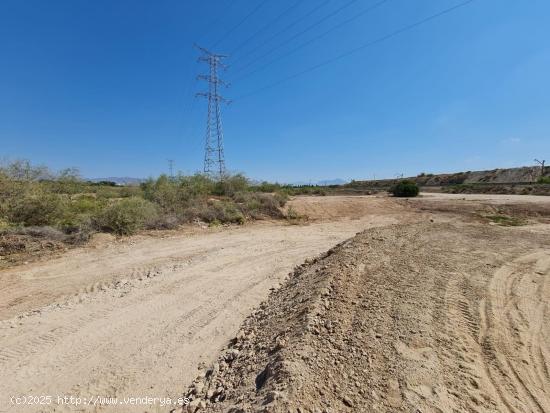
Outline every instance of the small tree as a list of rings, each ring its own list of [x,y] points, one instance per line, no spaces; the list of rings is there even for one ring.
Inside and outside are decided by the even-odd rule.
[[[419,192],[419,188],[417,184],[413,181],[409,180],[402,180],[392,187],[391,192],[394,196],[399,197],[413,197],[417,196]]]

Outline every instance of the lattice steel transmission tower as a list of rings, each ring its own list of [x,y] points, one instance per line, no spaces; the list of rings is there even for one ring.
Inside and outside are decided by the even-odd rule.
[[[213,53],[202,47],[196,46],[202,53],[198,60],[200,62],[206,62],[209,66],[209,74],[198,75],[198,79],[208,81],[208,92],[197,93],[197,96],[205,97],[208,101],[208,105],[205,148],[204,166],[203,173],[223,179],[226,173],[223,144],[223,136],[220,107],[220,102],[229,103],[229,101],[219,94],[219,90],[221,86],[228,86],[228,84],[218,77],[218,70],[228,68],[221,61],[228,56]]]

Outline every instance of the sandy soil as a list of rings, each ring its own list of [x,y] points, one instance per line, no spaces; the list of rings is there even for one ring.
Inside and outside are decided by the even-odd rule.
[[[467,201],[482,201],[497,205],[502,204],[521,203],[519,204],[532,203],[545,205],[550,207],[550,196],[520,195],[509,194],[505,195],[495,194],[458,194],[436,193],[430,193],[426,192],[420,194],[422,198],[432,201],[458,201],[462,200]]]
[[[150,412],[171,410],[159,405],[111,405],[113,400],[100,400],[98,405],[57,404],[57,396],[82,397],[81,403],[99,397],[179,397],[199,374],[194,390],[195,405],[227,393],[226,403],[208,407],[222,411],[242,395],[245,408],[260,412],[267,398],[292,402],[303,400],[303,413],[332,406],[330,411],[399,411],[416,405],[422,411],[548,411],[548,380],[549,224],[540,223],[514,229],[491,226],[462,215],[462,203],[445,197],[426,197],[410,202],[381,197],[300,197],[290,203],[293,209],[310,217],[308,224],[266,222],[229,229],[198,229],[155,236],[142,235],[119,241],[107,239],[51,259],[0,271],[0,412],[79,411]],[[223,359],[229,377],[222,376],[228,388],[219,394],[197,391],[206,370],[197,367],[211,365],[248,315],[273,290],[278,304],[253,313],[240,343],[259,343],[259,347]],[[268,379],[264,390],[256,393],[255,380],[270,360],[273,345],[295,355],[287,360],[318,360],[319,370],[296,364],[296,369],[279,369],[287,383],[303,383],[301,387],[272,388]],[[312,272],[320,278],[303,278],[305,287],[285,283],[283,289],[277,289],[295,266],[368,228],[384,228],[360,235],[323,263],[303,266],[299,274]],[[13,406],[9,396],[53,396],[53,404]],[[316,330],[329,341],[312,341],[307,349],[287,345],[283,329],[290,342]],[[459,402],[464,391],[468,399],[480,401],[476,410],[469,402]],[[507,204],[497,196],[482,203]],[[538,204],[537,217],[548,209]],[[327,296],[319,288],[332,285]],[[331,366],[324,360],[332,358],[339,361]],[[330,404],[319,404],[325,395]]]
[[[371,229],[343,243],[318,259],[301,267],[246,320],[236,337],[215,363],[198,377],[186,394],[192,401],[186,411],[247,413],[252,412],[280,413],[293,412],[480,412],[550,412],[550,232],[533,234],[529,228],[508,228],[455,221],[442,223],[425,222]]]
[[[2,287],[0,294],[0,386],[0,411],[53,411],[55,406],[12,406],[8,397],[26,395],[71,395],[79,397],[172,396],[180,394],[195,375],[199,361],[210,362],[250,311],[298,264],[366,228],[394,223],[406,215],[414,216],[400,205],[387,206],[387,200],[374,198],[338,199],[327,197],[327,201],[332,207],[319,210],[315,198],[301,198],[293,202],[294,207],[312,213],[311,222],[305,226],[269,222],[229,229],[196,231],[164,237],[134,237],[122,242],[108,241],[87,248],[72,250],[58,258],[17,267],[0,272]],[[333,205],[355,204],[353,216],[332,212]],[[146,411],[146,408],[119,406],[110,408],[103,406],[106,411]],[[55,411],[77,410],[76,406],[60,406]],[[83,411],[95,411],[91,405]]]

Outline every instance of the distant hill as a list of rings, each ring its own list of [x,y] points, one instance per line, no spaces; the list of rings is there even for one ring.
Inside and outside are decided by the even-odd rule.
[[[98,182],[105,181],[114,182],[118,185],[138,185],[143,182],[145,181],[145,179],[129,177],[107,177],[103,178],[95,178],[89,179],[89,181],[94,182]]]
[[[317,182],[316,185],[323,186],[338,185],[342,185],[347,183],[348,181],[342,179],[336,178],[338,179],[326,180],[322,180]]]
[[[413,177],[403,178],[412,180],[423,186],[444,186],[449,185],[485,183],[488,184],[527,184],[536,182],[541,173],[541,167],[531,166],[529,167],[507,168],[478,171],[471,171],[451,173],[434,174],[428,173],[423,173]],[[353,181],[343,186],[355,187],[366,186],[373,186],[377,187],[388,186],[399,180],[397,179],[384,179],[378,180]],[[548,176],[550,172],[550,167],[547,167],[545,172]]]
[[[298,186],[303,186],[307,185],[320,186],[341,185],[343,185],[350,181],[348,181],[338,178],[334,179],[333,179],[314,181],[298,181],[290,183],[289,185]]]
[[[425,180],[424,185],[435,185],[451,183],[461,184],[484,183],[495,183],[499,184],[510,183],[530,183],[535,182],[540,177],[541,171],[540,167],[532,166],[528,167],[508,168],[478,171],[470,171],[447,174],[440,174],[434,175],[424,174]],[[419,179],[423,177],[421,174],[413,179]],[[548,173],[550,169],[546,167]]]

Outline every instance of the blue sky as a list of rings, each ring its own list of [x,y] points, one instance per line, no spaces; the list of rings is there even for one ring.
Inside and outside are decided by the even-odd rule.
[[[198,62],[194,42],[230,55],[224,77],[233,83],[224,93],[235,102],[223,109],[226,160],[229,170],[245,172],[249,177],[288,182],[335,178],[354,179],[437,172],[531,165],[533,158],[550,158],[550,3],[546,0],[477,0],[435,20],[271,88],[263,88],[461,2],[457,0],[390,0],[322,38],[248,76],[243,76],[374,5],[379,0],[357,0],[337,13],[349,0],[300,0],[265,1],[259,8],[260,0],[149,1],[133,0],[3,0],[0,5],[0,158],[25,158],[57,169],[76,165],[86,177],[122,176],[145,177],[167,172],[167,158],[175,159],[175,168],[189,173],[202,169],[206,104],[192,96],[205,87],[193,78],[204,69]],[[273,52],[239,73],[239,67],[275,48]],[[299,36],[294,36],[322,19],[321,23]],[[277,21],[272,21],[287,8],[292,8]],[[241,22],[255,8],[255,14]],[[302,19],[318,5],[317,11]]]

